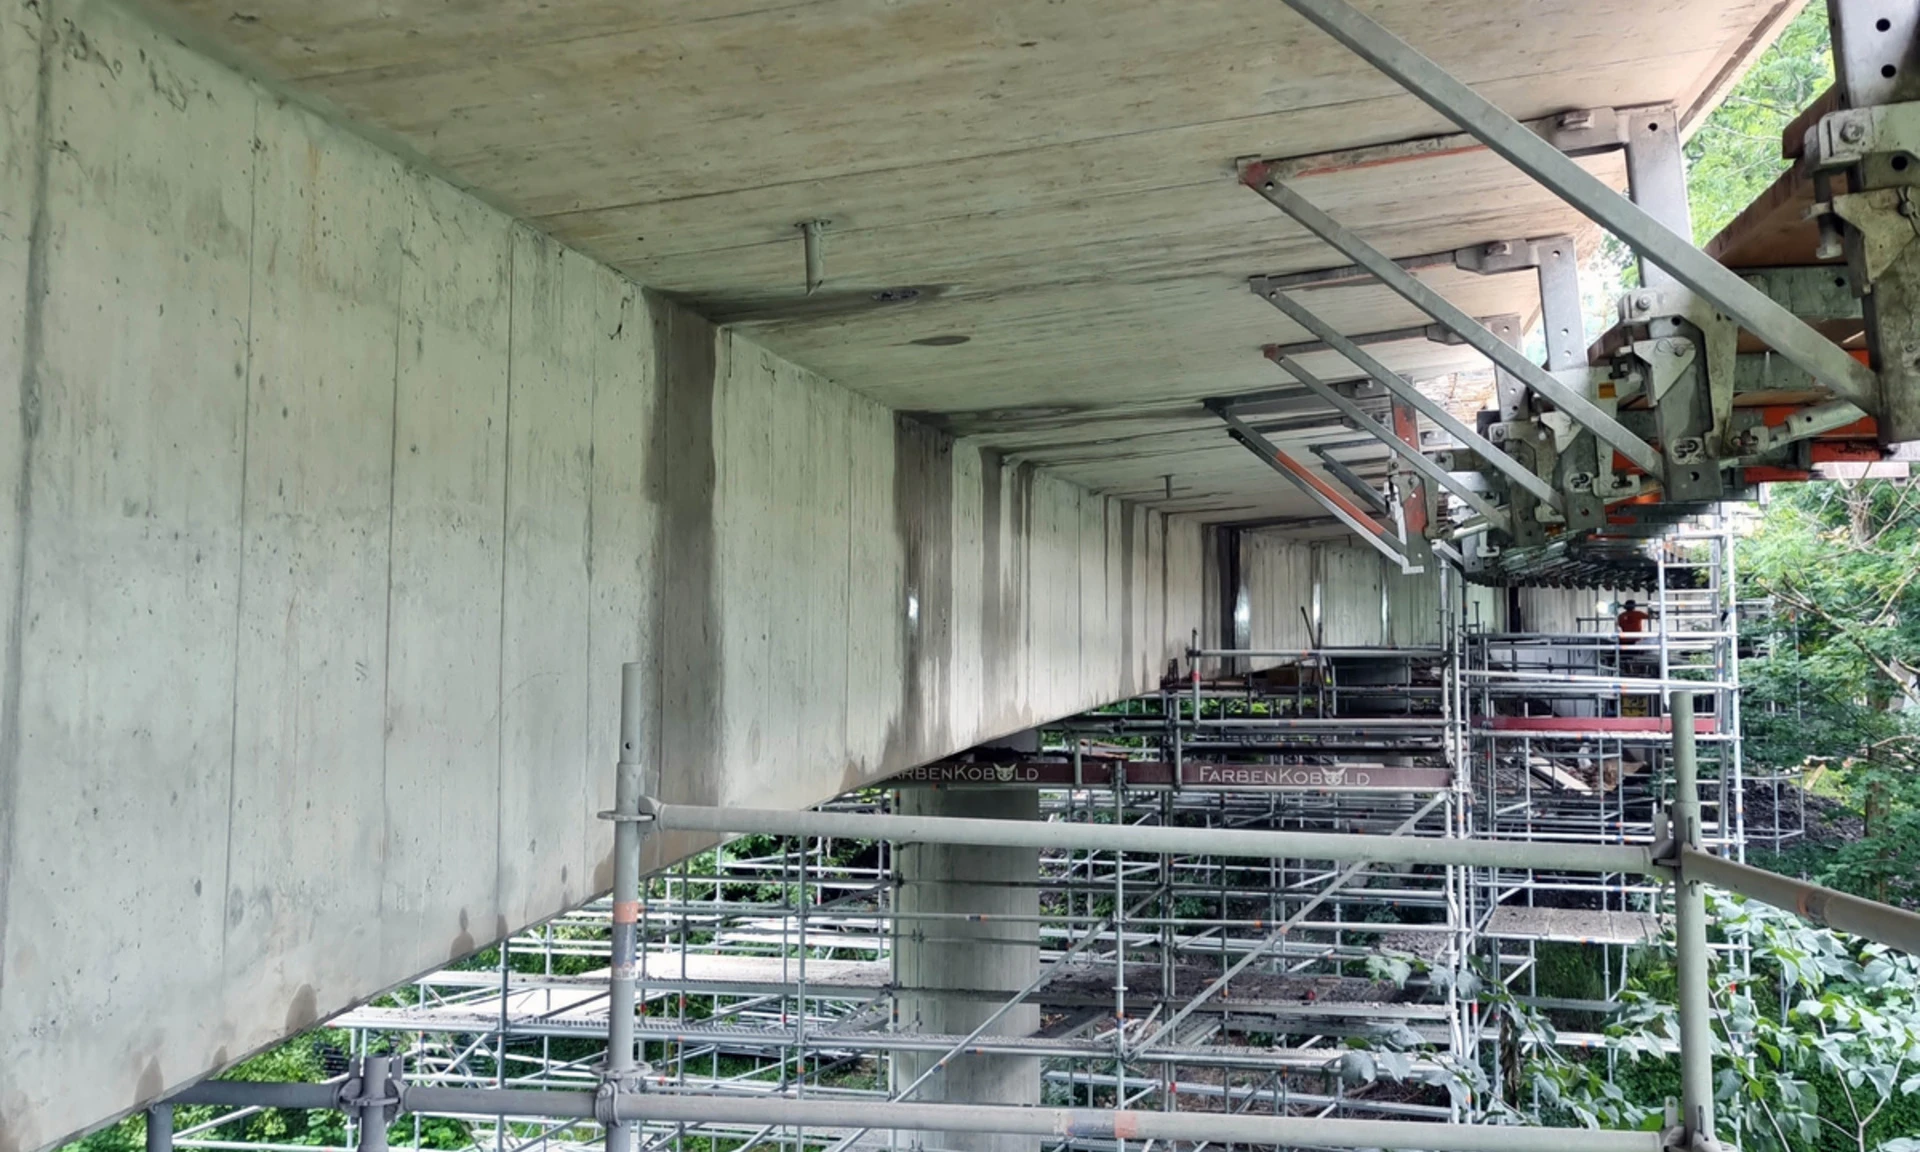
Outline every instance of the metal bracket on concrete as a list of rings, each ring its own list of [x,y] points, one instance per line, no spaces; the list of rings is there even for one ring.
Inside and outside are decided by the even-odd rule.
[[[1486,145],[1468,133],[1453,133],[1312,154],[1262,160],[1278,179],[1289,180],[1301,177],[1327,175],[1360,168],[1368,168],[1486,149]],[[1628,126],[1652,108],[1641,106],[1577,109],[1520,122],[1524,128],[1569,157],[1589,156],[1619,150],[1628,144]]]
[[[1377,516],[1390,516],[1392,512],[1387,499],[1350,466],[1333,455],[1333,446],[1312,444],[1308,447],[1327,472],[1342,483],[1355,495]]]
[[[1458,334],[1467,343],[1525,383],[1649,474],[1659,476],[1662,470],[1659,455],[1647,443],[1598,406],[1486,330],[1435,290],[1418,280],[1282,182],[1270,178],[1257,163],[1242,170],[1242,181],[1320,238],[1369,271],[1399,295]]]
[[[1495,275],[1532,270],[1540,266],[1543,252],[1558,247],[1565,251],[1572,251],[1573,239],[1567,235],[1541,238],[1496,240],[1449,250],[1394,259],[1394,263],[1406,271],[1415,272],[1437,268],[1448,268],[1484,275]],[[1277,275],[1270,278],[1275,285],[1286,290],[1355,287],[1376,283],[1377,279],[1367,268],[1350,264],[1332,268]]]
[[[1876,375],[1820,333],[1703,252],[1636,203],[1620,195],[1545,140],[1343,0],[1283,0],[1292,9],[1587,216],[1622,239],[1643,258],[1718,305],[1723,312],[1846,399],[1873,411],[1879,402]],[[1616,435],[1624,430],[1615,425],[1595,432],[1652,475],[1661,471],[1652,454],[1617,442]],[[1262,166],[1242,174],[1255,188],[1285,186]],[[1670,134],[1674,125],[1650,120]],[[1592,427],[1579,411],[1561,406]]]
[[[1439,324],[1427,324],[1358,334],[1348,334],[1347,339],[1357,345],[1364,346],[1417,341],[1453,346],[1463,346],[1464,342],[1450,330]],[[1316,340],[1274,346],[1287,355],[1296,356],[1331,350],[1331,346],[1324,341]],[[1517,330],[1521,319],[1512,313],[1482,318],[1480,322],[1491,329],[1504,325]],[[1268,279],[1270,285],[1286,276]]]
[[[1490,525],[1508,531],[1510,523],[1507,511],[1456,479],[1416,447],[1406,443],[1390,428],[1375,419],[1331,386],[1321,381],[1289,358],[1269,347],[1266,355],[1279,367],[1352,420],[1357,427],[1368,432],[1398,455],[1423,476],[1451,491],[1486,518]]]
[[[1820,217],[1823,238],[1839,234],[1856,294],[1862,297],[1867,349],[1878,386],[1868,399],[1842,390],[1838,395],[1875,415],[1882,445],[1920,439],[1920,244],[1912,243],[1920,227],[1920,88],[1920,69],[1913,65],[1920,42],[1920,8],[1856,0],[1828,0],[1838,92],[1837,109],[1821,117],[1803,138],[1803,161],[1815,172],[1816,194],[1831,210]],[[1846,194],[1832,195],[1832,185],[1837,174],[1845,174]]]
[[[1408,573],[1422,571],[1413,562],[1399,536],[1320,478],[1303,464],[1275,446],[1256,430],[1240,419],[1225,405],[1209,404],[1210,409],[1227,425],[1229,435],[1297,487],[1325,511],[1337,519],[1365,542]]]
[[[1509,480],[1557,510],[1561,503],[1559,494],[1544,480],[1468,426],[1352,342],[1307,307],[1278,289],[1270,288],[1266,279],[1258,276],[1249,282],[1251,290],[1298,324],[1321,339],[1373,379],[1454,437],[1456,441],[1483,455],[1490,466],[1502,472]]]

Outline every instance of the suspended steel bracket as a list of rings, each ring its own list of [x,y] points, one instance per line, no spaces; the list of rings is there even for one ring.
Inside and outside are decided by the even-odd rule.
[[[1374,418],[1332,386],[1318,379],[1290,358],[1270,347],[1266,354],[1275,364],[1347,417],[1360,429],[1369,433],[1402,458],[1419,474],[1452,492],[1487,519],[1490,526],[1506,531],[1510,525],[1507,512],[1445,470],[1415,446],[1407,443],[1390,428]]]
[[[1453,133],[1270,160],[1276,178],[1288,180],[1452,155],[1486,150],[1486,145],[1468,133]],[[1581,157],[1616,151],[1626,146],[1630,127],[1658,106],[1629,106],[1575,109],[1521,122],[1523,127],[1554,148],[1571,157]]]
[[[1377,516],[1390,516],[1392,511],[1387,499],[1349,465],[1335,457],[1330,446],[1313,444],[1308,447],[1325,470],[1342,483],[1355,495]]]
[[[1817,331],[1666,226],[1655,216],[1606,185],[1558,149],[1343,0],[1284,0],[1287,6],[1627,244],[1643,259],[1710,301],[1740,325],[1847,400],[1872,413],[1879,410],[1879,382],[1875,373]],[[1629,450],[1615,437],[1629,434],[1615,422],[1597,427],[1590,418],[1599,413],[1560,406],[1650,474],[1662,474],[1648,454]],[[1264,194],[1279,191],[1294,200],[1300,200],[1263,164],[1243,168],[1243,179]],[[1540,387],[1545,373],[1528,363],[1533,372],[1515,371],[1530,387],[1558,403],[1553,389]],[[1675,125],[1664,120],[1647,122],[1673,138]],[[1382,271],[1350,252],[1349,257],[1380,275]],[[1300,220],[1314,232],[1322,232],[1307,219]]]
[[[1463,341],[1450,330],[1439,324],[1426,324],[1350,335],[1346,338],[1357,345],[1366,346],[1417,341],[1454,346],[1463,345]],[[1320,339],[1276,346],[1286,355],[1297,356],[1331,350],[1331,345]],[[1517,329],[1521,319],[1512,313],[1482,318],[1480,322],[1489,329],[1503,324]],[[1283,278],[1268,278],[1270,284]]]
[[[1383,524],[1320,477],[1305,465],[1280,449],[1258,431],[1236,416],[1228,405],[1209,401],[1207,407],[1225,423],[1230,436],[1308,496],[1316,504],[1408,574],[1424,571],[1410,555],[1399,533]]]
[[[1561,506],[1561,497],[1549,483],[1425,395],[1407,380],[1396,374],[1300,302],[1280,290],[1269,288],[1266,279],[1258,276],[1249,282],[1251,290],[1332,348],[1389,391],[1450,434],[1458,442],[1477,453],[1512,482],[1556,510]]]
[[[1566,252],[1573,251],[1574,238],[1562,235],[1542,238],[1496,240],[1444,251],[1394,259],[1396,265],[1409,273],[1438,268],[1448,268],[1484,275],[1496,275],[1537,269],[1544,262],[1543,254],[1557,247]],[[1356,287],[1377,283],[1373,274],[1362,266],[1350,264],[1332,268],[1270,276],[1270,284],[1284,290]],[[1448,342],[1459,343],[1456,337]]]
[[[1802,150],[1807,170],[1814,174],[1818,201],[1813,208],[1825,234],[1837,233],[1854,294],[1862,298],[1867,346],[1878,385],[1872,404],[1844,392],[1840,395],[1877,416],[1877,432],[1884,445],[1920,439],[1920,274],[1920,110],[1920,69],[1914,66],[1920,42],[1920,10],[1911,4],[1872,4],[1859,0],[1828,0],[1840,106],[1821,117],[1806,133]]]
[[[1664,474],[1659,453],[1576,387],[1567,384],[1494,335],[1428,285],[1414,277],[1284,183],[1270,178],[1263,163],[1255,162],[1242,168],[1242,181],[1310,231],[1362,267],[1410,303],[1459,335],[1464,341],[1605,442],[1651,476]],[[1550,154],[1565,159],[1549,147]],[[1268,299],[1284,299],[1284,293]]]

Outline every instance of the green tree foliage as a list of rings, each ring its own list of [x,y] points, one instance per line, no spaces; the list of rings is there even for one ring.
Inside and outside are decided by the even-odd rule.
[[[1920,774],[1913,771],[1920,735],[1915,719],[1916,678],[1920,675],[1920,485],[1911,480],[1826,482],[1780,487],[1755,531],[1741,542],[1738,554],[1744,597],[1768,601],[1772,609],[1747,627],[1745,639],[1756,651],[1743,662],[1745,749],[1750,762],[1772,769],[1806,765],[1831,772],[1866,823],[1866,835],[1836,849],[1816,879],[1877,898],[1905,902],[1920,900]]]
[[[1685,147],[1689,168],[1689,191],[1696,243],[1704,245],[1789,168],[1781,149],[1781,131],[1834,81],[1826,7],[1823,0],[1812,0],[1701,125]]]
[[[1724,950],[1715,950],[1710,976],[1717,1126],[1720,1139],[1750,1152],[1920,1152],[1920,959],[1810,925],[1789,912],[1711,892],[1709,911]],[[1638,954],[1629,986],[1598,1050],[1565,1049],[1548,1014],[1524,1004],[1503,982],[1472,973],[1458,991],[1480,1003],[1481,1017],[1500,1036],[1500,1059],[1459,1065],[1414,1034],[1406,1040],[1353,1040],[1327,1067],[1351,1083],[1385,1080],[1442,1086],[1474,1122],[1657,1131],[1665,1124],[1665,1103],[1679,1096],[1673,941]],[[1426,1057],[1435,1071],[1415,1071],[1415,1054]]]
[[[1750,952],[1753,970],[1743,975],[1717,960],[1709,983],[1713,997],[1717,1120],[1722,1138],[1754,1152],[1902,1152],[1920,1129],[1920,959],[1810,925],[1793,915],[1758,903],[1711,895],[1710,912],[1724,940]],[[1671,1064],[1670,1045],[1679,1036],[1677,1014],[1670,997],[1650,995],[1643,987],[1627,993],[1627,1008],[1610,1031],[1609,1046],[1637,1061]]]
[[[1812,0],[1758,59],[1717,108],[1702,121],[1685,146],[1690,207],[1695,242],[1704,246],[1790,167],[1781,149],[1782,130],[1834,81],[1825,0]],[[1608,236],[1583,269],[1583,312],[1588,338],[1594,339],[1614,322],[1616,297],[1638,282],[1633,257],[1625,245]]]

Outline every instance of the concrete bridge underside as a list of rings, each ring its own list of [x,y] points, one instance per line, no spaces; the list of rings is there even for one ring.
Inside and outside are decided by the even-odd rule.
[[[0,0],[0,1152],[32,1152],[111,1119],[394,985],[607,890],[620,665],[646,665],[648,761],[668,800],[801,807],[1001,734],[1144,690],[1225,616],[1209,524],[1306,510],[1198,407],[1198,397],[1271,385],[1260,343],[1299,336],[1245,291],[1245,276],[1339,262],[1231,179],[1233,156],[1297,154],[1433,133],[1439,119],[1267,0],[1167,5],[763,3],[558,6],[531,24],[522,4],[326,4]],[[1400,2],[1382,15],[1522,117],[1589,105],[1674,104],[1691,124],[1794,3],[1550,4],[1520,19],[1479,5]],[[1411,181],[1396,173],[1332,175],[1325,200],[1397,254],[1576,229],[1575,213],[1484,154],[1459,154]],[[1315,568],[1353,602],[1333,627],[1406,643],[1435,590],[1381,577],[1375,556],[1341,554]],[[1307,554],[1278,543],[1248,551],[1249,635],[1293,635]],[[1342,291],[1328,315],[1352,332],[1405,324],[1407,310],[1376,287]],[[1532,310],[1530,283],[1445,276],[1476,316]],[[825,293],[806,292],[794,221],[830,215]],[[1416,341],[1381,350],[1398,371],[1451,372],[1460,351]],[[890,308],[901,284],[923,292],[920,310]]]
[[[407,978],[604,891],[610,882],[609,807],[622,661],[644,660],[651,678],[650,755],[667,797],[803,806],[975,742],[1150,687],[1199,622],[1200,527],[1075,486],[906,420],[704,320],[183,48],[113,6],[7,3],[0,21],[0,316],[0,622],[0,1152],[34,1149],[129,1109]]]

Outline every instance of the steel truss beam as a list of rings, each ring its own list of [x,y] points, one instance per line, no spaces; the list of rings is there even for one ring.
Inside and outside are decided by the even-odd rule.
[[[1377,23],[1341,0],[1282,0],[1293,10],[1597,223],[1625,241],[1639,255],[1669,273],[1842,397],[1872,412],[1878,408],[1877,375],[1797,317],[1598,179],[1553,146]],[[1250,184],[1283,186],[1258,166],[1258,179],[1248,174]],[[1658,472],[1636,459],[1650,474]],[[1620,447],[1610,435],[1601,438]]]

